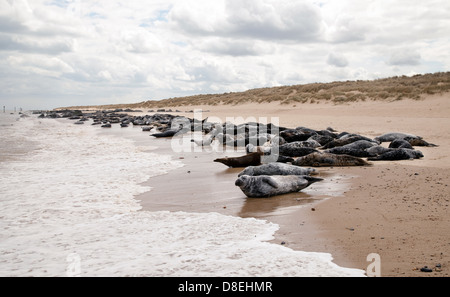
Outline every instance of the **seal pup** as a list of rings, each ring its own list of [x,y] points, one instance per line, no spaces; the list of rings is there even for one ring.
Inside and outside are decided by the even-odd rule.
[[[257,166],[261,164],[261,153],[259,152],[256,152],[248,154],[238,157],[228,157],[215,159],[214,162],[218,162],[233,168],[238,167]]]
[[[317,175],[316,169],[312,168],[306,168],[298,166],[286,164],[285,163],[273,162],[274,163],[265,164],[258,166],[249,166],[237,175],[240,176],[245,175],[252,176],[267,175]]]
[[[242,175],[235,181],[235,185],[239,187],[246,196],[252,198],[261,198],[301,191],[313,183],[324,180],[322,179],[309,176],[289,175],[282,176],[278,175],[270,176],[266,175],[254,176]]]
[[[411,149],[403,148],[399,148],[397,149],[393,149],[389,151],[374,157],[370,157],[367,159],[371,161],[390,160],[401,160],[418,159],[423,157],[423,155],[421,151]]]
[[[329,166],[367,166],[371,164],[360,158],[352,156],[346,155],[339,155],[328,153],[323,153],[319,152],[317,153],[313,153],[303,157],[298,158],[291,164],[301,166],[324,167]]]

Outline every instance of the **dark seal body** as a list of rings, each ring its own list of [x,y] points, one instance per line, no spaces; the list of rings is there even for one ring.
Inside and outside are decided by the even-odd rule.
[[[346,155],[337,155],[329,153],[313,153],[306,156],[298,158],[293,162],[293,165],[302,166],[322,167],[331,166],[366,166],[371,164],[360,158],[352,156]]]
[[[218,162],[230,167],[242,167],[253,166],[257,166],[261,164],[261,153],[257,152],[255,152],[243,156],[237,157],[233,157],[219,158],[214,160],[214,162]]]

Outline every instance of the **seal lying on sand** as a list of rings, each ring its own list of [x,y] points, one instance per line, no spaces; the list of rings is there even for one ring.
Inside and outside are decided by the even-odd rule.
[[[438,145],[430,143],[422,139],[416,138],[406,137],[403,139],[407,141],[413,146],[422,146],[433,147],[437,147]]]
[[[410,149],[403,148],[399,148],[397,149],[393,149],[377,156],[373,157],[369,157],[368,160],[374,161],[385,160],[401,160],[418,159],[423,157],[423,155],[421,151]]]
[[[386,148],[382,146],[378,145],[379,146],[375,146],[365,149],[365,150],[368,154],[368,156],[372,157],[383,154],[384,153],[392,150],[392,148]]]
[[[271,176],[264,175],[256,176],[251,176],[243,175],[238,178],[235,183],[244,193],[248,197],[260,198],[263,197],[269,197],[293,192],[297,192],[307,187],[313,183],[323,180],[323,179],[307,176],[290,175],[284,176],[277,175]]]
[[[409,137],[411,139],[422,139],[422,137],[411,134],[395,132],[390,132],[392,133],[387,133],[380,136],[374,138],[375,141],[384,142],[391,142],[395,140],[396,139],[404,139],[407,137]]]
[[[303,157],[297,158],[293,163],[293,165],[302,166],[322,167],[329,166],[366,166],[371,164],[360,158],[352,156],[346,155],[337,155],[329,153],[322,153],[313,153]]]
[[[266,175],[313,175],[317,174],[315,168],[304,168],[299,166],[291,165],[283,163],[273,162],[275,163],[271,163],[258,166],[249,166],[238,175],[239,177],[243,175],[253,176]]]
[[[375,141],[369,138],[360,135],[354,134],[346,134],[341,137],[342,138],[335,139],[332,141],[326,144],[321,148],[324,149],[328,149],[336,147],[340,147],[346,145],[359,141],[363,140],[371,142],[375,142]]]
[[[395,139],[389,144],[389,148],[404,148],[413,149],[412,145],[407,140],[403,139]]]
[[[215,159],[214,162],[218,162],[228,166],[231,167],[242,167],[253,166],[257,166],[261,164],[261,153],[257,152],[253,153],[251,153],[243,156],[237,157],[228,157]]]
[[[379,145],[374,142],[373,142],[365,140],[359,140],[352,143],[342,146],[335,147],[324,151],[327,153],[337,154],[341,155],[344,154],[353,156],[358,157],[367,157],[371,155],[365,150],[374,146],[378,146]]]
[[[318,152],[316,149],[308,147],[300,147],[295,145],[291,145],[291,143],[287,143],[278,147],[279,153],[279,154],[290,157],[299,157],[307,155],[311,153]]]
[[[167,131],[159,133],[152,134],[151,136],[158,138],[165,137],[171,137],[178,133],[178,130],[167,130]]]

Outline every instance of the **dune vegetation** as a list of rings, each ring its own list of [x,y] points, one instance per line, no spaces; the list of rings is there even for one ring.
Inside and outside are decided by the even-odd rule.
[[[373,80],[339,81],[327,83],[315,83],[255,89],[242,92],[234,92],[219,94],[206,94],[157,100],[152,100],[131,104],[122,104],[95,106],[84,106],[83,108],[109,109],[114,108],[156,108],[181,106],[218,105],[236,105],[248,103],[263,103],[278,102],[282,105],[328,102],[335,104],[340,104],[352,102],[373,100],[388,101],[407,99],[421,100],[427,95],[440,94],[450,92],[450,72],[441,72],[430,74],[420,74],[412,76],[398,76]]]

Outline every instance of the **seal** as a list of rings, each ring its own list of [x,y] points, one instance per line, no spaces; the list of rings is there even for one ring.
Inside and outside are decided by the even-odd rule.
[[[310,138],[308,140],[304,141],[296,141],[284,144],[283,145],[283,146],[288,147],[296,147],[317,148],[321,146],[319,142]]]
[[[167,137],[171,137],[178,133],[180,131],[178,130],[168,130],[166,131],[161,133],[157,133],[150,135],[157,138]]]
[[[408,141],[404,139],[395,139],[389,144],[389,148],[404,148],[413,149],[413,148],[409,141]]]
[[[384,153],[392,150],[393,149],[382,147],[384,146],[378,145],[365,149],[365,150],[368,154],[368,156],[373,157]]]
[[[268,197],[300,191],[306,188],[313,183],[324,180],[322,179],[309,176],[289,175],[282,176],[278,175],[270,176],[266,175],[254,176],[242,175],[235,181],[235,185],[239,187],[246,196],[252,198],[261,198]]]
[[[215,159],[214,162],[218,162],[233,168],[238,167],[257,166],[261,164],[261,153],[257,152],[247,154],[243,156],[237,157],[228,157]]]
[[[287,129],[282,131],[281,131],[279,135],[287,142],[302,141],[304,141],[308,139],[313,135],[317,134],[316,132],[312,131],[302,131],[295,129]]]
[[[338,154],[340,155],[344,154],[357,157],[368,157],[371,155],[365,150],[374,146],[378,146],[378,144],[374,142],[365,140],[359,140],[354,142],[353,142],[343,146],[340,146],[325,150],[325,152],[334,154]]]
[[[423,157],[423,155],[421,151],[411,149],[403,148],[399,148],[397,149],[393,149],[377,156],[373,157],[369,157],[368,160],[372,161],[389,160],[401,160],[418,159]]]
[[[343,146],[341,147],[337,147],[323,151],[326,153],[329,153],[339,155],[347,155],[357,157],[369,157],[370,155],[365,149],[361,149],[348,147]]]
[[[288,143],[278,147],[279,151],[279,154],[290,157],[301,157],[315,152],[319,152],[315,149],[310,147],[301,147]]]
[[[407,141],[413,146],[419,146],[434,147],[438,147],[438,145],[430,143],[422,139],[416,138],[406,137],[403,139]]]
[[[266,175],[270,175],[268,176],[275,175],[316,175],[317,173],[314,168],[305,168],[298,166],[286,164],[285,163],[273,162],[274,163],[265,164],[258,166],[249,166],[240,173],[238,175],[239,177],[243,175],[253,176]]]
[[[422,139],[422,137],[411,134],[396,132],[390,132],[392,133],[387,133],[380,136],[374,138],[375,141],[382,142],[391,142],[395,140],[396,139],[403,139],[407,137],[411,138],[412,139]]]
[[[329,142],[322,147],[322,149],[329,149],[331,148],[343,146],[357,141],[364,140],[373,142],[373,140],[364,136],[353,134],[346,134],[341,137],[342,138],[335,139]]]
[[[367,166],[371,164],[360,158],[352,156],[346,155],[338,155],[329,153],[321,152],[313,153],[303,157],[298,158],[291,164],[301,166],[324,167],[329,166]]]

